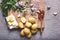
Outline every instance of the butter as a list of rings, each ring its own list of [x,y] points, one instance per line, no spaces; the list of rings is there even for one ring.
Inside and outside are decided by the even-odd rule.
[[[11,14],[11,15],[6,17],[6,20],[9,26],[9,29],[15,28],[19,25],[18,24],[13,14]],[[12,26],[11,27],[11,25],[12,25]]]

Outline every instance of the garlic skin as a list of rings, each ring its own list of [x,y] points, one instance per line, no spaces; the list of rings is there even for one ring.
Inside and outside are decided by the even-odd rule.
[[[19,4],[20,6],[24,6],[25,4],[23,1],[19,1]]]
[[[32,7],[31,9],[33,12],[37,10],[36,8]]]
[[[33,4],[30,4],[30,7],[33,7]]]
[[[55,16],[59,13],[56,12],[54,12],[53,15]]]
[[[15,5],[15,6],[19,7],[19,3],[18,1]]]

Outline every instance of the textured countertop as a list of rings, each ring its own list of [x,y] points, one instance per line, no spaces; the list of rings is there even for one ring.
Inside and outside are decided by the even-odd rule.
[[[1,8],[0,11],[0,40],[60,40],[60,0],[45,0],[45,28],[41,37],[40,33],[41,32],[39,32],[30,39],[28,39],[24,37],[20,37],[19,31],[15,30],[12,31],[8,30],[5,20],[2,15]],[[56,16],[53,15],[54,12],[58,12],[58,15]],[[47,6],[50,6],[52,8],[49,10],[47,10]],[[0,0],[0,1],[1,1],[2,0]]]

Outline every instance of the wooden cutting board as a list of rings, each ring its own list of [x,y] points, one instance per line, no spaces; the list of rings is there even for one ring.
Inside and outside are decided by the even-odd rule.
[[[14,15],[18,23],[20,22],[20,18],[18,18],[18,16],[19,12],[15,11],[15,13],[12,9],[8,11],[8,16],[12,14]],[[40,10],[43,10],[44,12],[44,0],[40,0],[39,4],[40,2]],[[38,21],[39,27],[37,27],[42,29],[41,23],[42,22]],[[39,15],[39,14],[38,13],[38,15]]]
[[[21,14],[20,12],[16,11],[14,12],[12,9],[8,11],[8,16],[12,14],[15,16],[17,22],[19,23],[21,18],[19,17],[18,16],[19,12]],[[35,19],[37,24],[39,24],[38,21],[39,23],[38,19],[38,15],[34,14],[36,15],[31,15],[31,13],[28,14],[28,12],[25,18],[26,18],[28,22],[28,18],[31,16],[33,16]],[[23,17],[22,15],[21,17]],[[40,28],[39,26],[38,28]],[[22,14],[23,14],[23,13],[22,12]],[[17,27],[18,27],[18,26],[17,25]]]

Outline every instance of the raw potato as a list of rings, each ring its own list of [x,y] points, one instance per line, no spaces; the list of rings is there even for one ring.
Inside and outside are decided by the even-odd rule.
[[[31,28],[33,29],[37,29],[38,27],[38,25],[37,24],[33,24]]]
[[[21,22],[23,23],[27,22],[26,21],[25,17],[21,17]]]
[[[29,22],[26,22],[25,26],[29,28],[33,25]]]
[[[37,29],[33,30],[31,30],[32,34],[33,34],[37,33]]]
[[[24,28],[24,26],[22,22],[19,22],[19,26],[20,28]]]
[[[35,18],[33,17],[29,17],[29,22],[34,23],[35,23]]]
[[[33,37],[32,36],[31,32],[26,36],[29,38]]]
[[[25,29],[21,30],[20,35],[22,36],[26,35],[24,34],[24,30]]]
[[[26,28],[24,28],[24,32],[25,34],[29,34],[30,33],[30,29]]]

